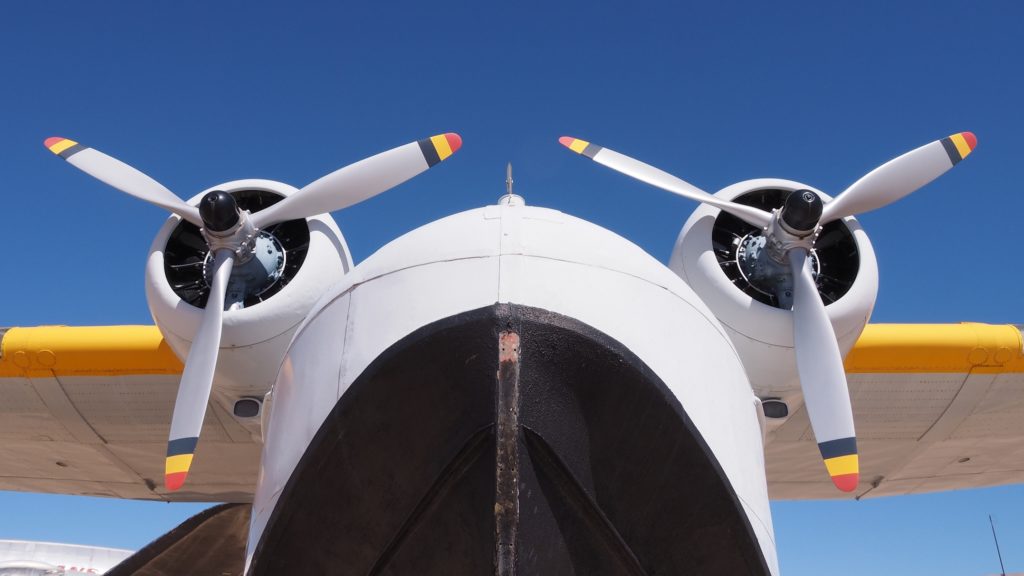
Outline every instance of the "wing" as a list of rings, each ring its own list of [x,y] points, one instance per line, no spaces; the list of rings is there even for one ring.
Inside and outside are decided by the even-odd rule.
[[[11,328],[1,335],[0,361],[0,489],[174,501],[248,502],[252,499],[261,445],[215,402],[209,405],[199,449],[202,453],[187,491],[168,493],[162,487],[164,452],[181,366],[154,326]],[[846,362],[861,451],[862,482],[855,497],[872,497],[1024,482],[1024,358],[1020,331],[1013,326],[959,325],[869,325]],[[823,474],[806,413],[801,407],[769,435],[766,448],[769,493],[773,499],[842,498]]]
[[[869,325],[845,361],[860,451],[861,484],[851,496],[835,491],[822,469],[805,410],[801,407],[767,437],[766,462],[770,497],[774,499],[813,499],[888,496],[1024,482],[1024,360],[1021,331],[1016,326],[966,323],[945,325]]]
[[[257,475],[261,446],[234,418],[214,402],[209,403],[196,460],[187,489],[172,493],[164,491],[163,480],[167,437],[182,366],[154,326],[115,326],[111,327],[58,327],[12,328],[0,333],[0,490],[10,490],[175,501],[251,502]]]

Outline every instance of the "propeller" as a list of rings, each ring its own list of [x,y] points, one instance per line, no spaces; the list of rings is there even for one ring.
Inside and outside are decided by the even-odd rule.
[[[855,490],[859,481],[859,463],[853,414],[842,358],[837,339],[817,287],[809,255],[822,224],[884,207],[915,191],[947,171],[972,152],[978,142],[971,132],[962,132],[927,144],[891,160],[862,177],[827,204],[812,190],[797,190],[788,195],[782,208],[771,213],[715,197],[678,178],[640,161],[580,139],[563,137],[558,141],[569,149],[617,171],[654,186],[723,210],[761,229],[768,237],[764,256],[788,267],[793,280],[792,306],[794,347],[798,373],[809,418],[827,471],[837,489],[848,493]]]
[[[45,140],[44,145],[52,152],[93,177],[125,193],[147,202],[162,207],[195,225],[203,226],[196,208],[188,205],[165,187],[143,173],[128,165],[97,150],[86,147],[72,140],[59,137],[52,137]]]
[[[165,467],[165,487],[171,491],[178,490],[184,483],[191,465],[200,434],[210,395],[221,339],[223,311],[227,284],[235,259],[230,249],[219,249],[214,253],[213,275],[206,308],[186,360],[175,403],[169,437]]]
[[[384,192],[448,158],[462,146],[459,134],[445,133],[400,146],[339,169],[315,181],[266,209],[251,215],[240,209],[232,196],[224,191],[211,191],[201,198],[198,207],[187,204],[164,186],[138,170],[99,151],[62,137],[47,138],[44,143],[49,150],[88,174],[127,194],[163,208],[201,228],[212,256],[208,261],[210,291],[201,322],[185,362],[172,417],[165,468],[165,486],[170,492],[181,488],[189,472],[209,401],[220,345],[227,288],[235,263],[242,264],[252,257],[249,241],[257,231],[288,220],[301,219],[345,208]]]
[[[822,224],[853,215],[862,214],[885,206],[919,189],[944,173],[970,154],[977,145],[977,139],[972,132],[962,132],[927,144],[891,160],[862,177],[825,206],[822,218]]]
[[[668,173],[640,161],[603,147],[582,140],[569,137],[560,137],[559,142],[571,150],[619,172],[651,185],[695,201],[702,202],[723,210],[759,228],[766,228],[772,219],[770,215],[758,209],[718,198]]]

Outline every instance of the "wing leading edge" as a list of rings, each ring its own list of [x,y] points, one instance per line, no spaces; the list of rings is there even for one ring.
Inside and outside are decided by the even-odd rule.
[[[227,413],[214,403],[209,403],[201,451],[207,454],[204,465],[197,467],[189,490],[171,494],[163,490],[163,454],[182,366],[155,326],[49,327],[10,328],[0,334],[0,422],[0,490],[10,490],[175,501],[248,502],[253,496],[261,446]]]
[[[0,456],[0,489],[158,500],[244,502],[252,499],[261,448],[230,415],[211,402],[199,450],[209,454],[196,469],[189,490],[172,494],[162,490],[162,454],[182,366],[154,326],[64,327],[10,328],[0,333]],[[862,432],[862,481],[854,497],[872,497],[1024,482],[1024,356],[1021,332],[1016,326],[966,323],[943,325],[869,325],[845,361],[858,432]],[[798,409],[769,435],[766,450],[770,496],[776,499],[843,498],[823,475],[805,410]]]

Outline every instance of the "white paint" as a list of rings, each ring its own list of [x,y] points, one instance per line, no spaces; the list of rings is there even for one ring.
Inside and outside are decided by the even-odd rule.
[[[322,299],[314,312],[298,330],[275,388],[247,552],[247,566],[283,487],[303,452],[334,404],[365,368],[387,348],[419,327],[455,314],[503,301],[541,308],[580,320],[626,345],[668,385],[714,452],[743,505],[772,573],[778,573],[764,471],[762,433],[756,414],[753,394],[741,363],[724,329],[692,289],[665,267],[629,241],[588,222],[552,210],[518,205],[500,205],[464,212],[421,227],[388,244],[360,265]]]
[[[734,286],[722,270],[712,249],[711,230],[719,209],[701,204],[682,227],[668,266],[692,287],[724,326],[743,360],[754,389],[760,394],[782,396],[799,390],[793,346],[792,313],[758,302]],[[876,299],[878,287],[878,268],[870,240],[853,217],[843,220],[852,233],[860,254],[860,268],[853,284],[845,296],[825,308],[837,336],[841,354],[845,357],[867,324]],[[827,201],[831,197],[818,190],[794,181],[778,179],[757,179],[737,183],[718,192],[716,196],[731,200],[744,193],[767,188],[775,188],[784,190],[811,189]]]
[[[344,237],[330,216],[325,214],[306,219],[310,229],[310,242],[304,262],[291,282],[270,298],[252,307],[225,311],[223,317],[223,328],[212,397],[230,413],[235,400],[244,396],[261,397],[274,382],[286,349],[298,325],[306,318],[313,306],[329,287],[337,284],[352,267],[352,261]],[[147,262],[145,283],[147,299],[154,320],[169,345],[184,362],[204,311],[181,300],[171,288],[164,273],[163,251],[171,233],[181,220],[178,216],[171,216],[160,230],[152,244]],[[295,193],[295,188],[282,183],[266,180],[238,180],[213,187],[194,196],[188,203],[195,204],[210,190],[238,191],[243,190],[262,190],[285,196]],[[241,422],[258,435],[258,420]]]
[[[106,572],[134,553],[130,550],[54,543],[13,540],[0,540],[0,574],[5,575],[41,574],[84,575],[98,575]]]

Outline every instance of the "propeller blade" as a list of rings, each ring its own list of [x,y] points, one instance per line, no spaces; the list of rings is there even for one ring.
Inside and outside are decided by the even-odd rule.
[[[824,206],[821,224],[835,220],[881,208],[906,196],[937,178],[969,155],[977,145],[977,139],[972,132],[962,132],[927,144],[891,160],[865,175],[830,202]]]
[[[45,140],[44,145],[52,152],[93,177],[127,194],[165,209],[200,227],[204,226],[196,208],[187,204],[165,187],[145,174],[130,166],[95,149],[84,146],[72,140],[60,137],[52,137]]]
[[[209,297],[200,326],[189,352],[179,386],[171,424],[165,468],[165,487],[170,491],[178,490],[184,483],[191,465],[209,400],[220,345],[226,288],[234,263],[234,255],[229,249],[220,249],[214,255],[214,268]]]
[[[458,134],[446,133],[403,145],[357,162],[335,171],[315,181],[276,204],[252,215],[254,226],[262,228],[284,221],[309,217],[342,209],[363,201],[398,185],[446,159],[461,147],[462,141]]]
[[[859,466],[852,408],[842,359],[835,335],[814,281],[807,251],[803,248],[793,248],[787,253],[794,280],[793,329],[797,366],[805,403],[813,431],[828,472],[835,486],[841,491],[850,492],[856,489],[859,479]]]
[[[564,136],[558,140],[562,145],[577,153],[587,157],[598,163],[638,180],[689,199],[708,204],[725,211],[758,228],[765,228],[771,223],[771,214],[752,207],[731,202],[718,198],[666,172],[642,162],[609,149],[575,138]]]

